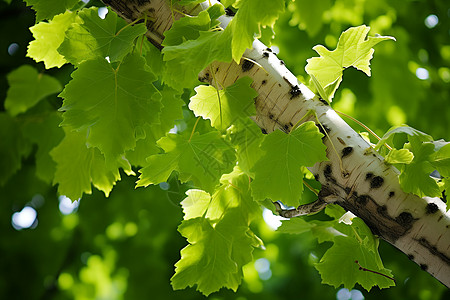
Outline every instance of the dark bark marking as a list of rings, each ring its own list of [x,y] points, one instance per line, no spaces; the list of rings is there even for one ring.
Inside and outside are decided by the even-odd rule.
[[[428,203],[426,207],[426,214],[431,214],[435,213],[439,210],[438,206],[434,203]]]
[[[269,56],[269,52],[263,52],[263,58],[268,58]]]
[[[366,180],[368,180],[372,178],[374,174],[372,172],[368,172],[366,175]]]
[[[341,144],[345,146],[347,144],[339,137],[337,137],[337,139]]]
[[[395,194],[395,193],[396,192],[392,191],[390,192],[389,193],[389,198],[393,197]]]
[[[369,201],[370,199],[371,201],[371,197],[367,195],[360,195],[362,196],[358,196],[355,200],[356,203],[360,205],[365,206]]]
[[[269,119],[273,119],[274,117],[274,115],[273,114],[269,114]]]
[[[316,181],[319,181],[319,174],[315,174],[314,177]]]
[[[426,264],[420,264],[420,268],[425,271],[429,268],[428,267]]]
[[[408,259],[413,260],[414,259],[414,255],[410,254],[408,255]]]
[[[285,65],[284,61],[282,60],[280,60],[280,65]]]
[[[418,241],[420,245],[421,245],[429,250],[433,255],[438,257],[448,265],[450,265],[450,257],[449,257],[443,253],[438,250],[437,250],[436,246],[432,245],[431,244],[428,240],[424,238],[420,238]]]
[[[267,133],[266,129],[262,128],[261,130],[263,134],[267,134]]]
[[[442,197],[440,199],[445,203],[447,203],[446,191],[444,189],[442,192]]]
[[[246,72],[250,70],[254,67],[254,63],[252,61],[245,59],[242,64],[241,67],[243,72]]]
[[[264,80],[261,82],[261,85],[265,85],[267,82],[268,81]]]
[[[285,131],[289,131],[289,127],[286,123],[283,127],[285,130]]]
[[[407,227],[413,225],[411,224],[415,221],[411,213],[407,212],[403,212],[398,216],[396,217],[396,221],[400,224]]]
[[[370,183],[371,188],[378,188],[382,186],[384,182],[384,179],[383,178],[379,176],[375,176],[374,179],[373,177]]]
[[[353,150],[353,147],[349,147],[351,146],[347,147],[346,147],[342,149],[342,158],[343,158],[351,154]]]
[[[266,48],[265,50],[269,52],[273,52],[271,48]]]
[[[325,100],[322,98],[320,97],[318,98],[320,102],[326,106],[329,106],[329,103]]]
[[[291,101],[294,98],[298,97],[302,94],[300,89],[299,86],[295,85],[296,86],[292,86],[289,92],[290,96]]]
[[[226,15],[231,17],[235,16],[235,12],[229,8],[226,8],[225,11]]]

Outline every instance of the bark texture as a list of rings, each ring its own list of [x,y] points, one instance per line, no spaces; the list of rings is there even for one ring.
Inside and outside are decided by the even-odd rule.
[[[383,158],[322,100],[297,80],[273,52],[256,39],[252,48],[246,51],[240,64],[216,62],[199,74],[199,80],[215,85],[213,77],[226,86],[233,84],[239,78],[249,75],[253,80],[252,87],[259,93],[255,103],[257,112],[254,120],[265,134],[277,129],[287,132],[310,110],[315,111],[326,135],[322,140],[327,147],[328,161],[317,164],[310,169],[322,186],[322,200],[336,203],[363,219],[375,234],[397,247],[424,270],[428,272],[450,288],[450,216],[446,212],[446,205],[438,198],[423,198],[403,192],[398,181],[399,171],[385,163]],[[164,37],[163,33],[170,28],[174,20],[182,16],[172,11],[168,0],[104,0],[104,2],[125,19],[130,22],[146,14],[151,21],[147,23],[149,39],[160,48]],[[217,1],[207,1],[199,5],[185,9],[183,13],[194,14]],[[229,18],[223,16],[222,23],[227,25]],[[314,116],[303,120],[315,120]]]

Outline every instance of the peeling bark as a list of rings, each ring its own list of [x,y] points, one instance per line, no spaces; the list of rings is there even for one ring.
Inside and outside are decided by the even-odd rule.
[[[322,199],[336,203],[364,220],[374,233],[395,246],[423,269],[442,282],[445,286],[450,287],[450,215],[446,213],[446,205],[438,198],[423,198],[403,192],[398,181],[399,171],[392,166],[386,164],[381,156],[356,132],[324,101],[310,91],[305,85],[301,84],[276,55],[256,39],[252,48],[246,51],[239,65],[234,62],[228,63],[216,62],[198,75],[200,80],[215,85],[211,72],[214,71],[215,78],[226,86],[233,84],[239,78],[249,75],[253,80],[252,87],[259,93],[255,101],[257,113],[254,119],[264,133],[269,133],[277,129],[287,132],[310,110],[314,110],[326,133],[323,141],[327,148],[328,161],[319,163],[309,169],[331,196]],[[149,40],[160,48],[164,31],[169,29],[174,20],[180,18],[181,14],[172,12],[167,0],[102,0],[121,16],[130,22],[145,14],[152,20],[147,23]],[[185,9],[183,13],[192,14],[206,8],[209,2],[216,3],[216,1],[207,1],[199,5]],[[224,16],[219,19],[225,27],[230,17]],[[302,121],[315,121],[315,117],[311,116]]]

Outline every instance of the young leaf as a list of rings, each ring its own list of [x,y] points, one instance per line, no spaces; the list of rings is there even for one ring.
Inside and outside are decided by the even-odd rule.
[[[441,176],[450,177],[450,144],[447,144],[441,148],[434,154],[433,154],[431,158],[433,166],[437,169]]]
[[[232,170],[235,160],[234,149],[222,138],[218,132],[214,131],[201,135],[196,133],[189,137],[185,135],[180,135],[170,134],[158,141],[158,145],[166,152],[164,154],[152,155],[147,159],[148,165],[144,168],[140,170],[141,174],[136,186],[147,186],[150,184],[157,184],[161,182],[165,182],[173,170],[179,171],[179,177],[182,182],[192,180],[196,186],[208,192],[212,192],[218,183],[221,175]]]
[[[152,96],[156,91],[152,83],[156,78],[146,67],[144,59],[138,55],[129,55],[115,68],[104,59],[99,58],[82,63],[76,71],[72,73],[72,79],[61,94],[64,99],[63,106],[60,110],[64,111],[62,125],[78,130],[90,127],[88,141],[90,146],[98,147],[105,156],[107,162],[114,161],[127,150],[134,149],[136,142],[136,129],[148,123],[154,123],[158,121],[160,109],[160,102],[155,101]]]
[[[392,149],[385,158],[385,162],[391,164],[396,164],[400,163],[403,164],[407,164],[411,163],[414,157],[414,154],[407,149],[402,149],[398,150],[396,149]]]
[[[58,68],[67,63],[66,59],[57,51],[58,48],[64,40],[64,35],[66,31],[72,23],[76,22],[76,14],[72,12],[68,11],[63,14],[58,15],[48,22],[41,22],[31,27],[30,30],[33,34],[35,40],[31,41],[28,47],[27,56],[33,59],[37,62],[43,61],[47,69],[58,67]]]
[[[62,86],[58,80],[48,75],[38,73],[36,69],[29,65],[24,65],[9,73],[7,76],[9,87],[4,105],[9,114],[13,116],[24,112],[35,105],[41,100],[47,96],[62,91]]]
[[[259,94],[251,87],[252,79],[248,77],[243,77],[238,80],[232,85],[227,87],[222,90],[218,90],[212,86],[206,86],[202,85],[195,88],[196,94],[195,96],[191,97],[189,107],[193,111],[196,116],[201,116],[205,119],[211,119],[211,125],[219,130],[223,130],[227,128],[239,118],[246,118],[257,113],[256,112],[253,99]]]
[[[391,140],[395,134],[398,134],[403,133],[413,137],[418,137],[420,140],[425,142],[433,140],[431,136],[416,129],[406,125],[402,125],[398,126],[395,126],[387,131],[376,145],[374,148],[377,150],[381,148],[384,144]]]
[[[254,38],[259,38],[261,34],[260,29],[261,26],[266,26],[273,27],[280,13],[284,12],[285,6],[285,0],[239,0],[234,5],[238,10],[238,11],[232,20],[225,31],[232,31],[232,58],[238,63],[240,60],[242,55],[247,48],[251,48]]]
[[[124,20],[118,17],[116,13],[112,11],[108,12],[104,20],[98,16],[98,8],[95,7],[81,10],[78,14],[82,23],[73,23],[71,27],[66,31],[64,40],[58,50],[59,53],[64,56],[66,60],[75,65],[79,64],[83,61],[100,57],[103,58],[108,57],[111,62],[121,61],[126,54],[131,51],[134,44],[134,40],[139,36],[144,34],[147,30],[144,24],[138,24],[131,26],[126,24]]]
[[[40,21],[44,19],[52,19],[56,15],[66,12],[67,9],[71,9],[79,0],[44,0],[46,1],[40,0],[25,0],[28,6],[32,6],[32,9],[36,11],[36,21]]]
[[[369,64],[374,52],[373,46],[384,40],[396,40],[392,37],[387,36],[365,37],[371,28],[364,25],[357,27],[353,27],[343,32],[340,37],[336,50],[330,51],[320,44],[312,48],[321,56],[308,59],[308,63],[305,69],[308,74],[313,74],[319,83],[329,95],[330,102],[342,79],[344,69],[352,66],[357,69],[362,71],[369,76],[371,75]]]
[[[289,134],[277,130],[269,134],[262,143],[261,148],[265,153],[252,169],[255,175],[254,180],[251,185],[253,197],[258,200],[269,198],[273,200],[280,200],[285,204],[289,206],[298,206],[303,190],[303,173],[301,169],[302,166],[313,166],[316,162],[328,160],[325,154],[326,147],[321,140],[322,135],[313,121],[304,123]]]

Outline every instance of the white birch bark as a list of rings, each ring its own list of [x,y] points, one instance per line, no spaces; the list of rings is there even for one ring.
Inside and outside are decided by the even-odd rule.
[[[237,79],[249,75],[253,80],[252,87],[259,93],[255,103],[258,115],[253,119],[266,134],[278,129],[287,132],[310,110],[314,110],[328,134],[323,140],[327,148],[327,155],[329,161],[318,163],[310,170],[322,185],[321,198],[328,202],[334,202],[363,219],[375,234],[395,246],[423,269],[450,288],[450,215],[446,213],[446,205],[438,198],[422,198],[402,191],[398,179],[399,173],[397,169],[385,163],[383,158],[328,105],[301,83],[297,79],[276,56],[273,52],[256,39],[252,49],[247,50],[239,65],[235,63],[214,63],[199,75],[200,80],[215,85],[212,74],[214,71],[214,78],[225,86],[232,85]],[[150,15],[155,20],[148,25],[149,31],[147,35],[152,42],[159,47],[163,39],[163,32],[170,28],[173,19],[178,19],[181,15],[172,12],[166,0],[103,0],[127,21],[133,21],[144,13]],[[184,12],[192,14],[218,1],[206,1],[200,5]],[[230,18],[222,17],[222,25],[226,25]],[[303,119],[315,121],[315,116]]]

